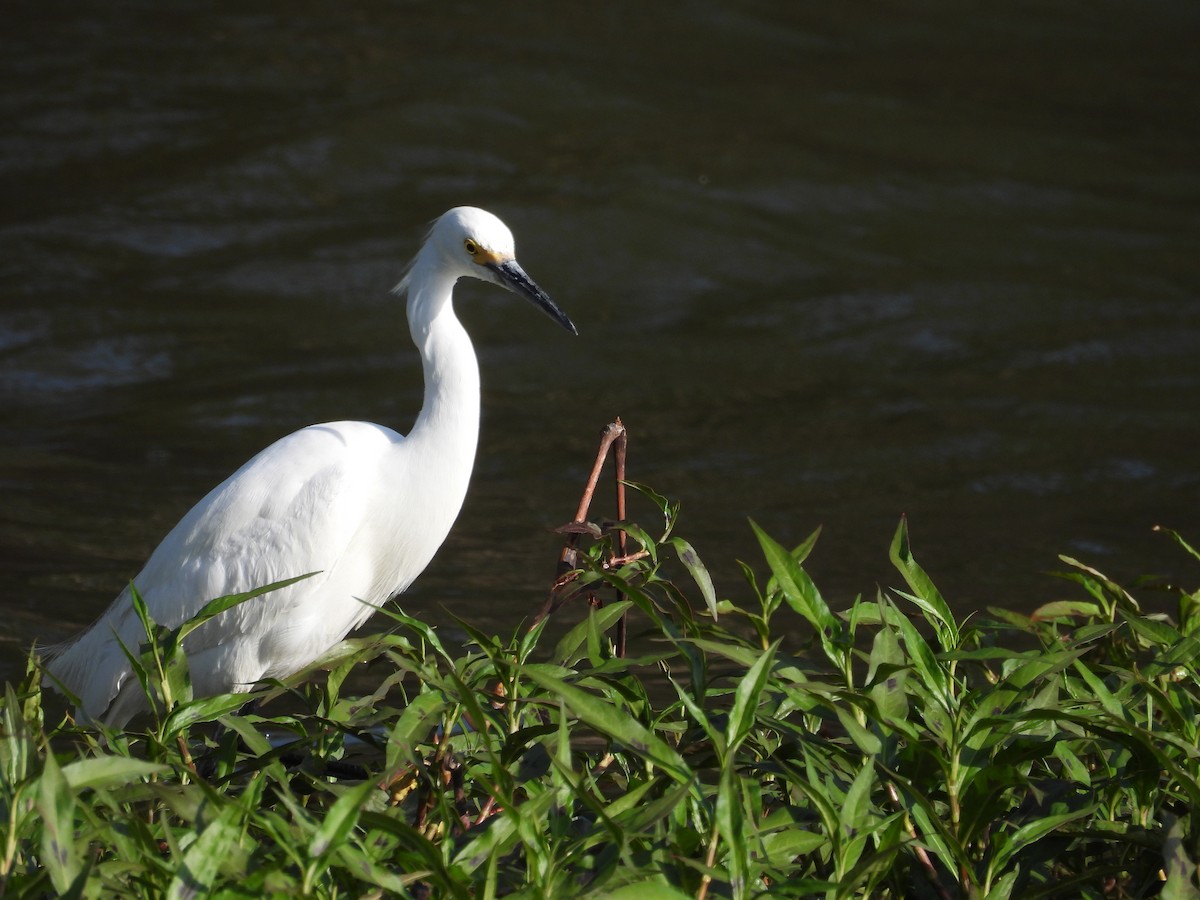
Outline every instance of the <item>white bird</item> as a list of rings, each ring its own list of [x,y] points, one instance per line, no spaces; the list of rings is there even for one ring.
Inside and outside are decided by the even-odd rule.
[[[314,572],[315,576],[232,607],[194,631],[184,641],[195,697],[249,690],[263,678],[285,678],[311,663],[366,621],[378,606],[405,589],[426,568],[448,533],[462,506],[473,466],[480,418],[479,370],[472,343],[452,308],[452,287],[464,275],[491,282],[525,296],[573,334],[576,326],[516,263],[512,233],[497,217],[481,209],[459,206],[437,220],[394,293],[407,295],[407,319],[423,365],[425,402],[408,436],[374,423],[346,421],[308,426],[265,448],[195,505],[166,536],[133,581],[155,622],[174,628],[195,615],[210,600]],[[145,636],[127,588],[92,626],[72,642],[50,651],[49,673],[80,699],[82,715],[118,727],[149,707],[118,640],[134,651]]]

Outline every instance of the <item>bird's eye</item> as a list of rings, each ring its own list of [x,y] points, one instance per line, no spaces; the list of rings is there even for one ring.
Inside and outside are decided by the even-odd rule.
[[[476,255],[479,249],[475,241],[471,239],[466,239],[464,243],[465,248],[468,253],[473,256]]]

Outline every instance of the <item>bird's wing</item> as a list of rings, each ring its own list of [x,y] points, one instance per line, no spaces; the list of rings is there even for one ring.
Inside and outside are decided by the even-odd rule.
[[[378,426],[351,422],[312,426],[293,433],[262,451],[194,506],[158,546],[134,582],[146,598],[148,610],[157,622],[174,627],[196,614],[205,603],[215,597],[251,590],[274,582],[329,569],[339,560],[367,514],[379,459],[400,436]]]
[[[363,605],[348,593],[316,608],[304,602],[341,564],[369,512],[380,459],[402,438],[381,426],[350,422],[313,426],[294,433],[263,450],[196,504],[161,542],[134,581],[154,622],[174,628],[197,614],[209,600],[315,572],[315,577],[245,602],[206,624],[189,637],[186,647],[190,657],[223,644],[241,655],[224,663],[235,671],[213,672],[215,689],[222,689],[221,680],[237,682],[262,678],[262,642],[278,644],[288,633],[304,627],[319,641],[337,642],[362,616]],[[133,650],[144,636],[126,589],[96,624],[51,663],[51,671],[84,700],[89,715],[102,713],[130,672],[116,636]],[[357,559],[348,581],[377,581]],[[382,603],[386,596],[361,598]],[[296,620],[301,611],[310,621]],[[349,590],[366,592],[370,585]]]

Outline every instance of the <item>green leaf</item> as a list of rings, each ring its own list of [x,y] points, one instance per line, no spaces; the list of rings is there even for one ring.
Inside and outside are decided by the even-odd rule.
[[[1068,556],[1060,554],[1058,559],[1090,576],[1112,596],[1122,608],[1135,614],[1140,614],[1140,607],[1135,598],[1118,584],[1096,569]]]
[[[426,741],[440,720],[441,713],[449,706],[446,697],[439,691],[426,691],[412,698],[389,733],[389,746],[407,749],[418,743]],[[389,769],[396,762],[389,751],[388,760]]]
[[[401,610],[385,606],[380,608],[380,612],[419,635],[421,639],[433,649],[437,655],[448,661],[453,661],[453,657],[445,648],[433,628],[425,623],[406,614]]]
[[[900,778],[893,772],[887,772],[903,793],[903,798],[916,801],[906,808],[917,828],[918,838],[951,871],[957,869],[968,871],[972,861],[969,851],[960,844],[946,822],[942,811],[911,783]]]
[[[1183,634],[1166,622],[1154,620],[1147,617],[1130,615],[1122,611],[1121,616],[1134,632],[1141,636],[1150,644],[1165,647],[1170,647],[1184,639]],[[1195,647],[1195,643],[1191,641],[1190,646]]]
[[[716,591],[710,575],[707,569],[696,553],[691,544],[681,538],[675,537],[668,541],[675,549],[679,559],[691,574],[699,588],[710,613],[715,620],[718,616]]]
[[[589,608],[588,617],[571,628],[557,643],[550,658],[564,666],[573,665],[582,655],[580,649],[588,635],[589,631],[593,627],[602,633],[612,627],[633,604],[630,600],[624,600],[608,604],[599,609]]]
[[[148,659],[144,659],[136,647],[128,648],[118,636],[117,639],[146,698],[151,709],[156,709],[155,692],[151,685],[151,670],[147,668],[147,662],[151,662],[155,681],[160,683],[162,678],[159,642],[159,637],[166,634],[165,630],[158,627],[151,619],[143,598],[132,581],[129,586],[131,603],[143,627],[143,632],[148,644]]]
[[[228,803],[187,848],[167,891],[168,900],[188,900],[205,895],[211,890],[221,867],[230,851],[236,845],[242,830],[241,818],[245,812],[237,804]]]
[[[870,792],[876,781],[876,774],[873,764],[869,762],[860,769],[848,790],[840,809],[840,823],[843,839],[847,840],[856,833],[866,830],[870,823]],[[850,861],[845,868],[852,866],[855,861]]]
[[[1032,621],[1028,616],[1015,612],[996,607],[988,606],[986,610],[988,614],[994,617],[998,620],[1012,626],[1025,630],[1031,630]]]
[[[1021,869],[1017,868],[1009,871],[993,882],[986,895],[985,900],[1009,900],[1016,885],[1018,879],[1022,874]]]
[[[168,716],[163,725],[163,734],[169,737],[196,724],[214,721],[230,713],[235,712],[250,702],[251,698],[246,692],[236,694],[221,694],[188,701],[177,705]]]
[[[11,684],[6,681],[4,703],[0,712],[0,759],[5,784],[16,785],[24,782],[31,769],[31,763],[37,753],[26,718],[21,714],[21,704]]]
[[[1152,530],[1158,532],[1166,534],[1195,559],[1200,562],[1200,551],[1191,546],[1182,536],[1175,531],[1160,525],[1155,525]]]
[[[906,720],[908,715],[908,703],[905,685],[907,674],[904,656],[893,629],[881,628],[873,638],[866,683],[871,685],[870,696],[879,712],[883,724]],[[881,671],[887,673],[880,679]]]
[[[749,647],[744,645],[701,638],[691,638],[686,641],[699,649],[724,657],[747,669],[753,666],[762,657],[762,650],[755,647]]]
[[[153,763],[142,760],[115,756],[100,756],[80,759],[70,763],[62,768],[61,772],[68,786],[76,792],[91,789],[105,790],[155,775],[164,774],[171,771],[168,766]]]
[[[216,598],[208,602],[192,617],[176,629],[180,641],[205,623],[228,609],[268,593],[273,592],[314,576],[320,572],[313,572],[276,582],[245,592],[232,594]]]
[[[169,636],[159,644],[163,684],[163,697],[167,704],[167,710],[172,712],[182,703],[191,701],[193,697],[191,683],[190,672],[183,647],[175,636]]]
[[[993,836],[992,845],[993,851],[989,866],[992,872],[999,873],[1003,871],[1014,856],[1027,847],[1057,830],[1064,825],[1089,816],[1099,807],[1095,803],[1066,813],[1051,815],[1044,815],[1021,827],[1011,834],[1002,833]]]
[[[340,864],[354,874],[355,878],[383,889],[393,896],[411,896],[409,889],[413,883],[427,879],[432,873],[428,870],[407,870],[402,874],[390,871],[388,867],[378,864],[358,847],[352,844],[342,844],[336,847],[335,856]],[[363,896],[372,896],[368,892],[363,892]]]
[[[1188,839],[1186,819],[1182,820],[1170,813],[1163,813],[1163,826],[1166,832],[1162,845],[1163,871],[1166,875],[1166,881],[1159,896],[1163,900],[1194,900],[1197,892],[1193,882],[1197,864],[1188,856]]]
[[[810,554],[816,543],[821,533],[822,529],[819,525],[803,542],[791,551],[791,555],[795,559],[797,563],[802,565]]]
[[[869,755],[874,755],[882,752],[882,744],[880,738],[863,726],[852,711],[839,704],[833,707],[836,716],[857,748],[863,753]]]
[[[890,549],[890,558],[915,595],[905,595],[918,606],[933,625],[938,635],[943,650],[955,650],[960,642],[959,630],[953,613],[931,580],[912,555],[907,527],[907,519],[902,516]]]
[[[597,894],[588,894],[589,898],[596,898],[596,900],[691,900],[691,895],[683,893],[660,878],[655,878],[628,883],[614,890]]]
[[[1090,789],[1092,784],[1090,773],[1085,763],[1075,754],[1068,741],[1059,740],[1054,742],[1052,753],[1062,764],[1064,772],[1077,784],[1086,789]]]
[[[1061,618],[1069,618],[1074,617],[1089,618],[1101,615],[1102,611],[1099,605],[1093,602],[1064,600],[1051,602],[1038,607],[1033,613],[1031,617],[1033,621],[1043,621]]]
[[[724,760],[726,749],[725,737],[715,728],[705,710],[688,694],[686,690],[673,679],[669,679],[684,707],[693,720],[701,726],[708,738],[712,743],[719,760]]]
[[[950,675],[939,662],[932,650],[913,624],[906,616],[893,609],[894,614],[889,621],[898,626],[904,640],[910,662],[920,677],[923,687],[930,691],[940,704],[945,712],[949,713],[954,707]]]
[[[750,668],[738,683],[732,708],[729,715],[726,731],[726,742],[727,752],[734,753],[753,727],[757,714],[760,697],[771,671],[780,641],[776,640]]]
[[[244,716],[224,716],[219,722],[222,726],[236,733],[245,743],[251,756],[259,757],[271,752],[271,744]]]
[[[308,853],[314,859],[320,859],[342,843],[357,823],[363,805],[371,794],[379,789],[373,780],[369,779],[343,793],[326,813],[309,844]]]
[[[893,861],[901,849],[900,840],[904,817],[900,812],[886,817],[878,817],[861,831],[855,834],[847,841],[843,856],[844,861],[854,860],[854,865],[841,872],[838,881],[838,889],[834,896],[840,898],[874,896],[875,892],[869,889],[886,876]],[[868,847],[875,848],[872,852],[864,854]]]
[[[742,782],[736,775],[732,762],[728,762],[722,770],[715,805],[716,828],[725,845],[724,861],[729,875],[731,893],[735,899],[747,896],[748,886],[747,882],[750,860],[744,825]]]
[[[763,835],[760,842],[769,864],[778,867],[788,866],[797,856],[813,852],[829,842],[825,836],[809,831],[803,830],[797,826],[793,826]]]
[[[671,520],[677,511],[678,504],[671,501],[648,486],[637,482],[625,480],[623,484],[641,494],[656,506],[667,522]]]
[[[525,675],[549,693],[558,696],[569,710],[591,727],[662,769],[680,782],[690,782],[693,776],[691,771],[680,755],[664,741],[623,710],[610,702],[560,680],[540,666],[527,666],[522,670]]]
[[[650,555],[651,560],[657,562],[657,545],[652,535],[633,522],[626,521],[620,523],[619,527],[626,535],[630,539]]]
[[[49,872],[51,881],[59,894],[66,894],[82,870],[83,861],[75,842],[75,797],[52,752],[47,752],[38,790],[36,807],[41,817],[41,849],[43,862]]]
[[[824,830],[828,835],[835,836],[839,835],[840,812],[825,789],[813,783],[817,757],[815,753],[802,744],[800,749],[803,759],[796,762],[801,768],[799,772],[792,772],[790,787],[794,790],[802,793],[819,815]]]
[[[763,531],[752,519],[750,523],[775,578],[791,608],[804,617],[814,628],[822,638],[823,643],[830,641],[838,634],[839,624],[820,595],[811,579],[803,569],[795,556]]]
[[[1128,717],[1125,705],[1115,696],[1108,689],[1100,678],[1086,665],[1080,659],[1073,662],[1073,668],[1086,682],[1094,697],[1109,714],[1119,720],[1124,720]]]
[[[648,801],[638,799],[639,793],[637,789],[613,801],[608,808],[608,815],[629,834],[637,834],[674,812],[684,803],[692,787],[686,784],[671,784],[662,791],[662,796],[655,800]],[[649,794],[657,793],[666,779],[653,779],[645,782],[642,788]]]
[[[491,857],[509,853],[518,842],[518,832],[521,822],[528,818],[541,819],[553,805],[557,795],[552,791],[545,791],[532,797],[517,808],[504,808],[503,813],[490,821],[487,828],[476,835],[454,854],[452,866],[473,873]]]

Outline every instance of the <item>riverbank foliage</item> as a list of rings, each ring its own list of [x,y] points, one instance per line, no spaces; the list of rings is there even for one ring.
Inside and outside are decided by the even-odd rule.
[[[703,897],[1194,897],[1200,834],[1200,593],[1172,589],[1179,605],[1173,617],[1147,615],[1131,593],[1091,567],[1064,557],[1067,598],[1025,615],[993,609],[959,620],[914,557],[902,522],[889,551],[903,587],[831,607],[803,568],[817,536],[790,550],[755,528],[765,561],[743,568],[746,582],[736,599],[719,599],[695,550],[672,534],[676,508],[645,490],[664,514],[665,534],[625,525],[643,554],[614,563],[613,530],[600,528],[567,589],[581,594],[560,613],[579,621],[551,646],[542,625],[499,638],[462,625],[470,640],[453,648],[421,620],[396,612],[389,633],[351,640],[295,684],[270,686],[255,709],[239,711],[247,695],[191,699],[179,631],[146,624],[155,638],[139,652],[139,675],[158,710],[141,732],[113,733],[51,718],[34,657],[24,683],[7,686],[0,725],[0,896],[313,896],[661,898]],[[606,633],[627,611],[633,619],[630,657],[615,657]]]

